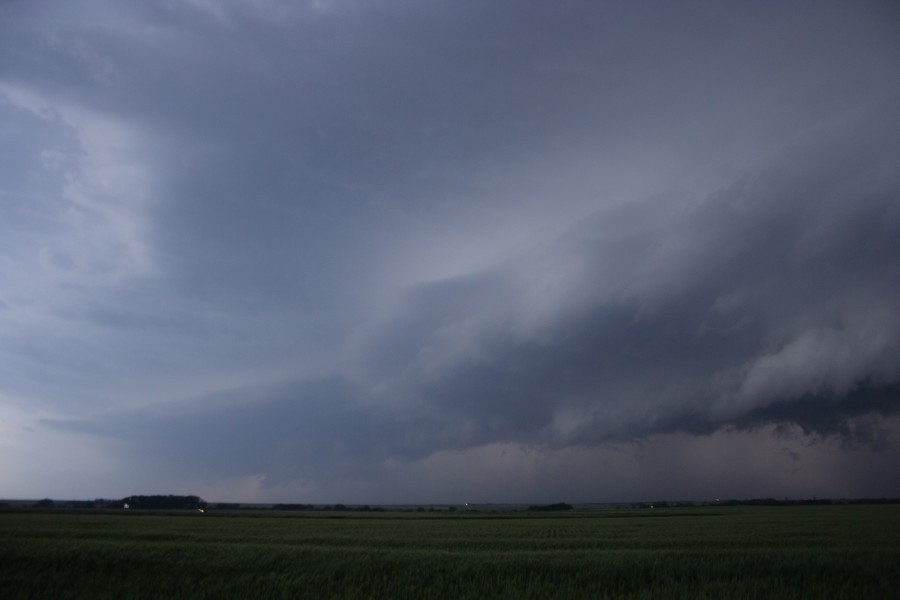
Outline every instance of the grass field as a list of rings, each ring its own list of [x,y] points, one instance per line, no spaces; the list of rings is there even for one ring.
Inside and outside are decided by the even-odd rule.
[[[900,595],[900,505],[868,506],[726,507],[608,510],[546,514],[528,513],[329,515],[156,514],[95,512],[0,512],[0,598],[451,598],[854,598],[887,599]]]

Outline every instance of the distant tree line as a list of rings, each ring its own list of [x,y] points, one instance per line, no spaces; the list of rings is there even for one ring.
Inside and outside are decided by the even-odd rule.
[[[286,511],[309,511],[316,510],[315,506],[311,504],[283,503],[271,505],[271,510]]]
[[[862,499],[821,499],[813,497],[814,498],[796,499],[791,499],[787,498],[781,499],[768,498],[758,499],[747,499],[741,500],[731,499],[719,501],[714,503],[720,505],[752,505],[775,506],[810,505],[858,504],[893,504],[900,503],[900,499],[896,498]]]
[[[634,503],[626,505],[619,505],[618,508],[676,508],[706,506],[790,506],[813,505],[843,505],[900,504],[900,498],[871,498],[849,499],[824,499],[814,498],[794,499],[786,498],[782,499],[768,498],[751,498],[749,499],[727,499],[711,501],[663,501]]]
[[[542,505],[533,505],[528,507],[527,511],[565,511],[572,510],[573,506],[564,502],[559,503]]]
[[[387,508],[381,506],[359,505],[347,505],[340,503],[332,505],[323,505],[287,503],[280,503],[271,506],[271,510],[280,511],[323,511],[346,512],[388,512]],[[420,506],[415,508],[400,508],[394,507],[390,509],[393,512],[439,512],[444,509],[433,507],[427,508]],[[241,508],[241,505],[215,505],[216,507]],[[456,512],[456,506],[448,506],[445,511],[452,512]]]
[[[198,496],[190,495],[185,496],[179,495],[136,495],[123,498],[120,502],[120,506],[136,509],[189,509],[194,510],[207,508],[207,502]]]
[[[211,508],[219,510],[260,510],[269,509],[275,511],[392,512],[456,512],[458,507],[450,505],[445,508],[438,506],[392,506],[346,505],[341,503],[330,505],[319,505],[299,503],[259,504],[225,503],[208,504],[204,499],[194,495],[134,495],[122,499],[66,500],[55,500],[48,498],[35,501],[0,501],[0,510],[15,510],[31,508],[46,509],[123,509],[127,504],[130,509],[194,510]],[[819,499],[814,497],[805,499],[773,498],[727,499],[711,501],[664,501],[595,505],[627,509],[656,509],[709,506],[774,506],[863,504],[900,504],[900,498]],[[556,504],[534,505],[527,507],[526,511],[566,511],[574,509],[571,504],[561,502]],[[480,511],[467,505],[463,512],[472,513]],[[512,505],[504,505],[503,510],[523,510]]]

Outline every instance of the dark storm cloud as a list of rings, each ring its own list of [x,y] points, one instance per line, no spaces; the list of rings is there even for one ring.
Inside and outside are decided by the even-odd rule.
[[[797,424],[809,433],[882,448],[884,433],[855,418],[865,414],[895,415],[900,407],[900,323],[895,310],[900,291],[900,216],[895,193],[900,183],[889,167],[899,159],[897,118],[879,111],[848,128],[863,139],[849,140],[844,128],[790,151],[761,173],[748,174],[727,189],[691,203],[671,205],[665,199],[601,211],[550,245],[481,274],[418,286],[361,349],[360,384],[337,380],[249,392],[254,396],[222,405],[213,397],[190,415],[165,415],[153,422],[141,416],[116,420],[100,428],[106,435],[125,432],[159,460],[177,458],[199,470],[218,464],[231,473],[266,471],[269,483],[297,477],[320,478],[356,472],[388,459],[419,460],[436,452],[504,442],[561,447],[626,441],[664,433],[708,434],[723,427],[752,428],[768,424]]]
[[[807,434],[814,434],[820,437],[835,437],[842,443],[854,446],[864,446],[883,451],[893,450],[887,445],[885,431],[877,425],[877,420],[866,420],[858,417],[869,415],[885,416],[897,414],[900,404],[900,388],[895,384],[870,385],[867,381],[861,381],[854,388],[840,395],[831,393],[810,394],[749,412],[745,417],[737,420],[736,426],[743,428],[753,428],[767,423],[782,424],[796,424]]]
[[[729,188],[693,202],[671,204],[665,199],[603,211],[573,229],[555,244],[497,269],[498,273],[424,286],[368,346],[377,367],[389,379],[399,370],[421,399],[468,420],[484,436],[479,440],[507,439],[561,443],[594,443],[680,429],[703,432],[730,424],[786,419],[826,434],[846,430],[841,417],[876,409],[888,415],[898,408],[900,328],[895,306],[900,295],[900,213],[897,202],[900,181],[891,169],[898,161],[898,118],[887,107],[791,150],[760,173],[747,174]],[[867,404],[859,387],[881,394],[876,405]]]
[[[543,455],[685,433],[724,443],[723,431],[787,429],[883,448],[878,418],[896,414],[900,342],[900,244],[897,7],[888,2],[644,3],[258,1],[117,3],[86,0],[43,4],[11,2],[0,5],[0,134],[5,147],[18,149],[0,163],[0,326],[0,400],[19,421],[100,439],[103,456],[127,456],[136,473],[263,477],[264,484],[360,477],[384,464],[463,464],[516,444]]]

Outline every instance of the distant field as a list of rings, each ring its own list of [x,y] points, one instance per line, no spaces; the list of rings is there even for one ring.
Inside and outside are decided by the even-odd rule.
[[[579,511],[549,514],[525,513],[336,515],[332,514],[170,514],[0,511],[0,598],[411,598],[816,598],[897,598],[900,587],[900,505],[876,506],[724,507]]]

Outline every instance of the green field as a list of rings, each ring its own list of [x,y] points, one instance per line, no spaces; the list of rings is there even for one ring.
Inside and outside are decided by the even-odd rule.
[[[459,598],[897,598],[900,593],[900,506],[894,505],[865,506],[721,507],[579,511],[549,514],[525,513],[332,515],[312,514],[144,514],[140,513],[0,511],[0,598]]]

